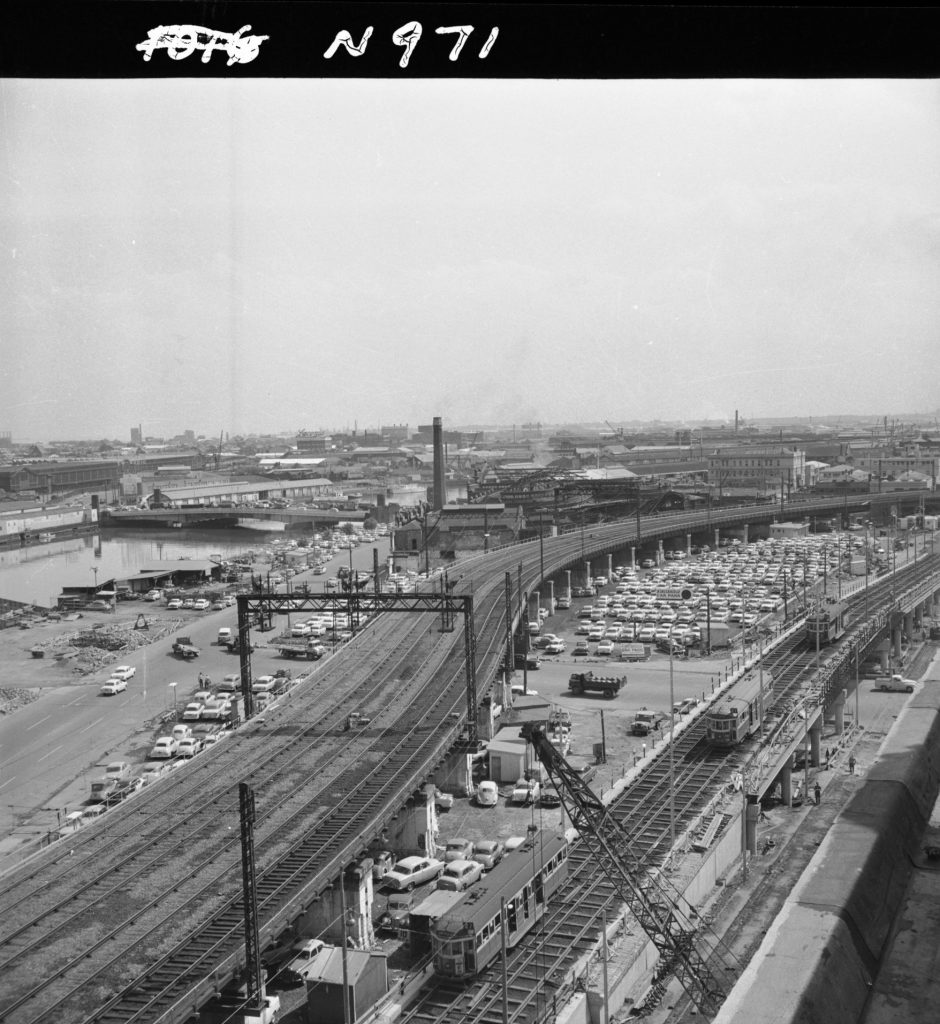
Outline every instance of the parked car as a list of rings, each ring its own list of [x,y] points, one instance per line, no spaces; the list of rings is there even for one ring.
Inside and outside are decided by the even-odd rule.
[[[115,695],[126,690],[127,686],[127,682],[122,679],[113,678],[106,681],[101,687],[99,691],[101,695]]]
[[[395,862],[393,853],[388,850],[380,850],[371,852],[372,862],[372,875],[374,881],[380,881],[393,867]]]
[[[175,757],[177,753],[179,745],[178,741],[172,736],[162,736],[157,739],[149,755],[151,759],[169,759]]]
[[[479,806],[487,807],[496,806],[498,802],[499,793],[496,783],[492,781],[486,780],[479,783],[476,792],[476,801]]]
[[[196,755],[202,748],[203,744],[201,739],[194,736],[189,736],[180,741],[177,751],[177,756],[185,758],[190,758]]]
[[[587,656],[589,653],[589,646],[587,641],[581,640],[576,643],[572,653],[573,656]]]
[[[189,702],[183,710],[181,717],[183,721],[197,721],[202,717],[203,704],[200,702]]]
[[[191,598],[185,598],[182,602],[182,609],[194,609],[195,599]]]
[[[444,861],[447,863],[458,860],[466,860],[472,857],[474,847],[471,841],[463,837],[459,837],[448,841],[445,846]]]
[[[239,674],[226,674],[218,687],[218,691],[225,693],[233,693],[239,690],[241,686],[241,678]]]
[[[132,773],[132,767],[128,762],[120,761],[109,763],[106,767],[104,776],[105,780],[123,781],[129,779]]]
[[[688,713],[694,709],[699,703],[699,699],[695,697],[690,697],[676,703],[673,707],[674,714],[682,715]]]
[[[326,943],[319,939],[302,939],[294,943],[294,955],[285,968],[283,975],[284,980],[293,983],[301,983],[305,981],[312,962],[327,948]]]
[[[596,653],[599,656],[608,656],[613,653],[614,645],[613,641],[610,639],[603,639],[597,644]]]
[[[377,926],[380,931],[393,933],[407,926],[409,913],[415,898],[409,893],[396,893],[389,896],[385,912],[380,916]]]
[[[561,798],[555,787],[551,786],[543,786],[540,791],[539,800],[540,807],[549,809],[561,807]]]
[[[446,793],[436,789],[434,797],[435,805],[438,810],[449,810],[453,807],[454,797],[452,793]]]
[[[113,679],[121,679],[127,682],[136,674],[136,668],[126,665],[121,665],[113,668],[110,673],[110,677]]]
[[[496,840],[482,840],[474,844],[473,859],[482,865],[484,870],[490,870],[498,864],[504,855],[504,847],[502,843]]]
[[[566,643],[562,640],[555,640],[545,646],[544,651],[547,654],[561,654],[565,652],[566,648]]]
[[[521,778],[516,783],[513,789],[510,799],[510,803],[517,804],[528,805],[533,803],[539,798],[540,786],[539,781]]]
[[[173,598],[168,601],[166,606],[167,610],[180,610],[183,606],[183,601],[178,598]]]
[[[393,889],[400,891],[411,891],[417,886],[436,879],[444,869],[444,862],[436,859],[416,856],[409,856],[397,862],[394,867],[384,878],[384,883]]]
[[[475,860],[456,859],[448,863],[438,879],[437,886],[438,890],[453,891],[463,891],[482,877],[483,871],[483,865]]]

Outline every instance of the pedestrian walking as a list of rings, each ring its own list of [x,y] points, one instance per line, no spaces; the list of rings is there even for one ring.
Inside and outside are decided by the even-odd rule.
[[[821,803],[821,789],[820,785],[817,780],[814,786],[814,792],[815,802],[817,806]]]
[[[830,764],[830,753],[829,748],[825,748],[825,770],[829,770]]]
[[[854,755],[850,755],[848,762],[849,769],[850,773],[854,775],[855,771],[856,760]]]

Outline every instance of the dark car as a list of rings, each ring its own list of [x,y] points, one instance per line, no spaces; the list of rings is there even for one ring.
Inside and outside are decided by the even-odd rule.
[[[556,808],[560,807],[562,802],[560,796],[555,788],[543,787],[540,794],[539,801],[540,806],[544,808]]]

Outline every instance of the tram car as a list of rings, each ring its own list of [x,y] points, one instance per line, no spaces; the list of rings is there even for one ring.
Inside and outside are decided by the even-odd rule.
[[[742,742],[758,730],[761,722],[761,713],[766,714],[773,700],[772,678],[770,673],[766,669],[762,673],[753,671],[733,685],[730,689],[710,706],[706,719],[706,733],[708,741],[716,747],[732,747]]]
[[[849,615],[847,607],[842,603],[830,600],[820,605],[808,615],[806,622],[806,637],[808,645],[812,648],[829,644],[834,642],[843,636],[848,625]]]
[[[529,932],[541,917],[548,902],[567,878],[568,862],[568,844],[563,836],[543,831],[531,833],[525,844],[505,856],[498,865],[464,893],[460,902],[430,925],[434,971],[439,975],[450,978],[471,978],[478,974],[500,955],[502,947],[502,905],[505,900],[506,916],[506,946],[511,949]]]

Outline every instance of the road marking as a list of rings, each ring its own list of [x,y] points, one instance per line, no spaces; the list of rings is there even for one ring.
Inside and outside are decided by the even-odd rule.
[[[0,784],[0,789],[4,788],[15,780],[16,776],[12,776],[4,782],[5,783]]]
[[[79,729],[79,734],[80,734],[87,730],[92,728],[102,722],[104,718],[99,718],[87,726],[80,730]]]
[[[46,754],[36,760],[41,761],[49,757],[55,753],[59,750],[63,748],[63,744],[46,753]]]
[[[53,716],[48,715],[34,723],[31,726],[27,727],[26,731],[29,731],[37,726],[51,717]]]

